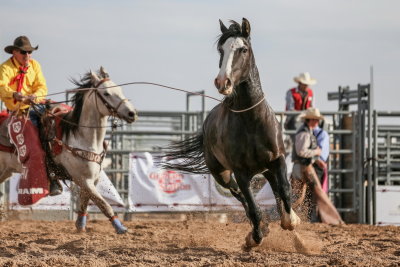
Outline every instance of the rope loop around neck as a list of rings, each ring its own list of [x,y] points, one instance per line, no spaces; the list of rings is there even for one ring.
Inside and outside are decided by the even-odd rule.
[[[236,110],[229,108],[229,110],[235,113],[239,113],[248,111],[254,108],[260,104],[265,100],[265,99],[264,95],[261,100],[252,106],[248,108],[240,110]]]

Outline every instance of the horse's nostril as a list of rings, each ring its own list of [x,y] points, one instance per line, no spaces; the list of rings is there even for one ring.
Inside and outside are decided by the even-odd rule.
[[[225,82],[225,88],[230,88],[232,84],[230,79],[228,77],[227,80]]]
[[[129,112],[128,115],[130,117],[134,117],[135,116],[135,112]]]

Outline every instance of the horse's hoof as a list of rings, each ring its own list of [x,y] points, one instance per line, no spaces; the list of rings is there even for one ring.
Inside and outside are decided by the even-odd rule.
[[[121,229],[116,230],[116,233],[119,234],[124,234],[128,232],[128,229],[124,227]]]
[[[292,208],[289,216],[288,216],[283,217],[281,221],[281,225],[282,229],[286,230],[290,230],[290,231],[294,230],[295,227],[301,223],[301,220],[293,210]],[[288,218],[289,217],[289,220],[287,220]]]
[[[77,233],[85,233],[86,232],[86,228],[77,228],[76,231],[77,229]]]
[[[76,228],[78,233],[85,232],[86,232],[86,230],[87,216],[85,215],[79,215],[75,223]]]
[[[120,222],[118,218],[113,218],[111,222],[116,231],[117,234],[123,234],[127,233],[128,229]]]
[[[245,244],[243,248],[246,251],[250,251],[251,249],[252,248],[258,246],[262,243],[263,239],[262,238],[258,244],[253,238],[252,233],[253,232],[248,232],[250,233],[246,236],[245,240]]]

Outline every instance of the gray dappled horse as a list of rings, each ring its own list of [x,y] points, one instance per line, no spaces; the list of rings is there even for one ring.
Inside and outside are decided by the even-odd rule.
[[[225,96],[224,101],[213,108],[204,122],[202,131],[194,137],[171,145],[166,154],[167,161],[163,167],[194,173],[205,173],[210,172],[218,183],[229,190],[243,205],[247,215],[254,229],[246,236],[246,247],[248,248],[259,245],[262,241],[263,235],[260,225],[262,215],[259,207],[255,202],[250,186],[251,179],[257,174],[262,173],[269,182],[274,193],[281,216],[281,225],[283,229],[293,230],[300,220],[291,207],[291,188],[287,178],[284,145],[282,138],[281,128],[272,109],[264,98],[259,76],[250,41],[250,24],[244,17],[241,25],[233,21],[228,29],[220,20],[220,26],[222,33],[218,41],[218,50],[220,54],[220,59],[219,63],[220,71],[215,81],[215,85],[219,92]],[[172,160],[181,159],[178,164]]]
[[[85,74],[80,81],[72,80],[82,90],[78,90],[72,98],[74,110],[68,114],[61,123],[63,130],[63,137],[61,141],[64,148],[61,153],[54,158],[55,163],[60,164],[65,168],[74,183],[79,185],[80,189],[78,213],[76,224],[78,231],[84,231],[86,226],[86,216],[88,203],[91,199],[110,220],[117,233],[121,234],[126,232],[127,230],[118,219],[115,215],[112,208],[97,191],[96,187],[101,169],[99,162],[90,161],[83,157],[74,155],[68,148],[74,148],[82,151],[80,154],[92,155],[94,157],[103,155],[104,149],[103,144],[107,127],[107,121],[109,116],[115,116],[129,123],[134,122],[137,117],[137,113],[133,106],[124,95],[121,88],[109,79],[108,73],[101,67],[98,74],[91,72]],[[0,152],[0,183],[5,181],[14,172],[21,172],[21,166],[18,161],[16,155],[5,152]],[[86,90],[84,88],[93,88]]]

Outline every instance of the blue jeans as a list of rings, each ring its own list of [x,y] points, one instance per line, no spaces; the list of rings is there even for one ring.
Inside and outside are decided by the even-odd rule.
[[[40,124],[41,125],[40,121],[40,117],[45,111],[45,105],[40,105],[40,104],[35,106],[35,110],[31,109],[29,113],[29,115],[30,119],[35,126],[39,128]]]

